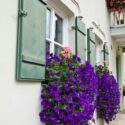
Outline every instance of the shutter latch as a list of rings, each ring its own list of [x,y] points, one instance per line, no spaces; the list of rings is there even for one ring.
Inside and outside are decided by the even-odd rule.
[[[19,16],[23,16],[26,17],[28,15],[26,11],[22,10],[19,10]]]

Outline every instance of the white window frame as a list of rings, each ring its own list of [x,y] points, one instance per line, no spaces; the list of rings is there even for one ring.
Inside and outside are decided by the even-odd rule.
[[[95,41],[96,47],[96,61],[97,65],[102,64],[103,64],[103,51],[102,53],[103,47],[103,42],[98,36],[97,34],[96,36],[96,43]]]
[[[50,52],[54,53],[55,52],[54,47],[54,45],[57,45],[61,47],[68,46],[68,16],[61,10],[55,5],[48,5],[48,7],[46,8],[50,9],[51,13],[51,19],[50,23],[51,21],[50,28],[50,38],[46,38],[46,42],[47,40],[50,44]],[[62,44],[59,43],[54,40],[55,34],[55,20],[54,22],[55,18],[54,20],[55,15],[56,14],[63,19],[63,32],[62,30],[63,34],[62,39],[63,39]]]

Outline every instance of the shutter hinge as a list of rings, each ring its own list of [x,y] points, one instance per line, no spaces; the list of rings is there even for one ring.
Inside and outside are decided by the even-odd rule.
[[[72,29],[77,30],[79,28],[76,26],[72,26]]]
[[[84,48],[85,51],[87,51],[87,48]]]
[[[88,54],[91,54],[91,50],[88,50]]]
[[[25,17],[29,14],[27,12],[23,10],[19,10],[18,13],[19,11],[19,16],[24,16]]]

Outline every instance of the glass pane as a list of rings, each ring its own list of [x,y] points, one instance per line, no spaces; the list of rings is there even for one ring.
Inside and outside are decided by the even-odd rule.
[[[59,43],[62,44],[63,39],[62,35],[63,37],[63,19],[61,18],[57,15],[55,15],[55,36],[54,40]]]
[[[49,9],[47,9],[46,22],[46,38],[50,38],[50,31],[51,19],[51,10]]]
[[[46,41],[46,51],[50,51],[50,42]]]
[[[61,47],[57,45],[54,46],[55,54],[58,55],[59,55],[62,50],[62,47]]]

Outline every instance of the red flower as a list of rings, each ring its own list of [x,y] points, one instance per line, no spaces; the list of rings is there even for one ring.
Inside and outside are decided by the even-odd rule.
[[[71,48],[69,47],[64,47],[62,52],[60,53],[66,58],[70,58]]]
[[[110,12],[115,12],[113,11],[121,12],[125,10],[125,0],[107,0],[107,5]]]

